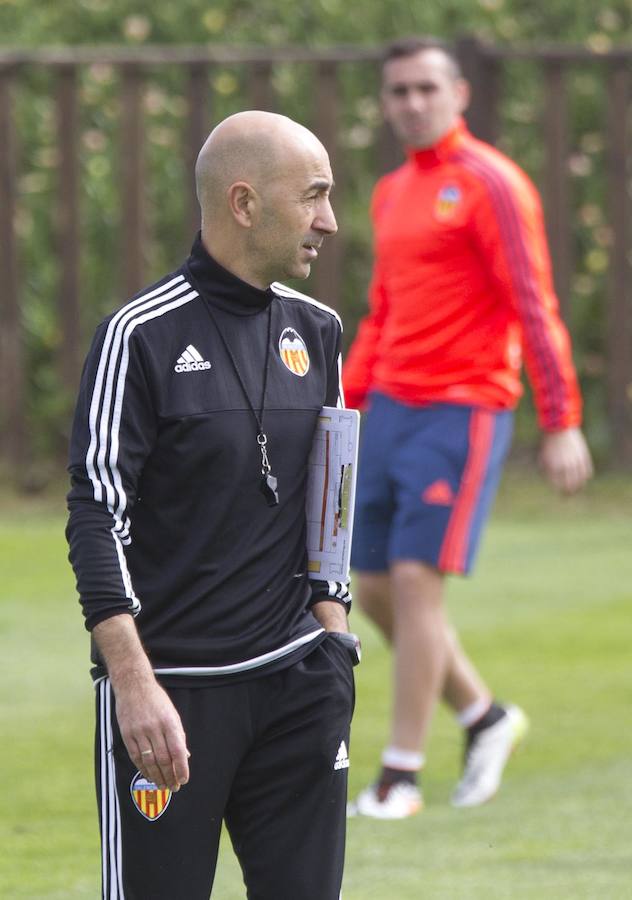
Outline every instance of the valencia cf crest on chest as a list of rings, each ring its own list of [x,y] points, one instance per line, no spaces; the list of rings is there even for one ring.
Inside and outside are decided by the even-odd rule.
[[[289,371],[298,376],[302,377],[306,375],[309,369],[310,363],[308,351],[304,341],[297,331],[289,327],[283,330],[279,339],[279,353],[282,361]]]
[[[462,194],[460,188],[455,185],[445,185],[439,191],[436,198],[434,210],[436,218],[441,221],[448,221],[454,216],[462,200]]]
[[[130,788],[133,802],[137,810],[149,821],[157,820],[166,810],[172,798],[172,792],[167,789],[159,789],[154,783],[149,781],[139,772],[132,781]]]

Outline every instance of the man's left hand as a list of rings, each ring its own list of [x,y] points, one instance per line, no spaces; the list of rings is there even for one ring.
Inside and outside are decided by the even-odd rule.
[[[326,631],[341,632],[348,632],[348,628],[347,613],[345,607],[337,601],[320,600],[312,604],[311,610],[315,617]]]
[[[582,432],[579,428],[569,428],[558,432],[551,432],[543,435],[539,458],[541,466],[546,476],[553,486],[561,492],[570,494],[580,489],[593,474],[593,466],[590,452]]]

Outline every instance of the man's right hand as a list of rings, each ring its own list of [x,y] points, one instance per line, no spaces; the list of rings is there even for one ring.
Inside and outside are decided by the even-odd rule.
[[[130,757],[141,773],[160,788],[166,787],[173,791],[178,791],[181,785],[186,784],[189,778],[188,753],[184,731],[179,715],[167,693],[156,681],[153,675],[144,682],[113,685],[116,701],[116,713],[121,735]]]
[[[562,493],[571,494],[580,489],[593,474],[593,466],[590,452],[583,434],[579,428],[568,428],[557,432],[545,433],[542,437],[540,453],[540,465],[551,484]]]
[[[116,714],[122,738],[131,759],[145,777],[161,788],[166,787],[175,792],[189,780],[188,752],[185,734],[179,714],[168,695],[156,680],[148,658],[142,646],[133,618],[127,613],[113,616],[97,624],[92,633],[106,665],[116,700]]]

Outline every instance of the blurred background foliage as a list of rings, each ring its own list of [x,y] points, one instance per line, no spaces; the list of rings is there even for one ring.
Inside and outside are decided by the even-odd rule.
[[[447,0],[440,4],[407,4],[391,0],[365,0],[361,5],[342,0],[241,0],[179,0],[178,4],[157,0],[62,0],[46,5],[36,0],[0,0],[0,24],[5,43],[22,45],[107,43],[206,43],[216,41],[226,44],[260,43],[271,46],[295,43],[312,47],[343,43],[376,43],[410,32],[441,34],[449,37],[466,31],[481,38],[502,41],[523,41],[588,42],[597,49],[606,49],[614,41],[621,42],[630,37],[630,16],[632,8],[628,0],[595,3],[591,0],[556,0],[535,4],[529,0]]]
[[[344,0],[187,0],[61,0],[44,4],[35,0],[0,0],[0,42],[5,49],[43,46],[181,44],[275,47],[290,45],[312,48],[351,45],[375,46],[406,33],[433,34],[452,40],[465,33],[500,44],[574,43],[586,45],[599,53],[632,40],[632,0],[553,0],[535,5],[531,0],[447,0],[437,4],[365,0],[361,6]],[[61,389],[55,355],[60,341],[56,304],[59,274],[54,219],[57,197],[56,123],[50,73],[40,66],[22,68],[15,99],[19,153],[17,224],[29,381],[27,400],[36,460],[44,478],[48,459],[52,471],[64,454],[73,399]],[[568,81],[570,137],[568,172],[571,184],[574,262],[569,324],[575,340],[575,355],[586,400],[588,437],[599,459],[608,461],[609,443],[603,385],[607,361],[604,357],[605,302],[611,233],[605,201],[604,158],[605,138],[603,73],[597,65],[573,68]],[[121,153],[126,143],[120,127],[119,77],[114,66],[99,64],[82,68],[80,121],[81,227],[85,242],[81,260],[83,330],[87,342],[98,320],[123,301],[119,260]],[[349,341],[365,308],[371,258],[368,202],[378,170],[376,149],[381,123],[377,99],[378,73],[374,63],[344,63],[339,69],[341,118],[339,164],[340,206],[336,206],[344,249],[344,283],[341,309]],[[144,98],[148,235],[145,266],[148,283],[178,265],[193,239],[187,221],[188,185],[185,139],[187,109],[183,71],[175,64],[149,70]],[[522,59],[508,63],[504,70],[498,143],[541,185],[544,163],[541,136],[543,101],[542,80],[536,64]],[[276,108],[310,126],[314,121],[313,70],[308,64],[277,64],[272,74]],[[247,105],[247,74],[243,66],[217,65],[209,73],[208,126]],[[522,404],[518,420],[517,448],[534,446],[536,429],[530,401]],[[310,293],[310,284],[296,286]]]

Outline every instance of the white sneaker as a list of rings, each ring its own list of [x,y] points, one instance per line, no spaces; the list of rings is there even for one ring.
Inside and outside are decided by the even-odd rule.
[[[363,816],[381,819],[403,819],[418,813],[423,807],[423,799],[421,791],[416,785],[402,781],[397,781],[392,784],[383,792],[378,793],[378,785],[372,785],[360,792],[355,801],[348,802],[347,813],[348,817]]]
[[[463,774],[451,797],[451,804],[455,807],[472,807],[480,805],[491,799],[499,789],[503,771],[513,749],[524,739],[529,727],[528,718],[518,706],[507,706],[505,710],[506,714],[494,724],[481,731],[476,735],[467,751]]]

